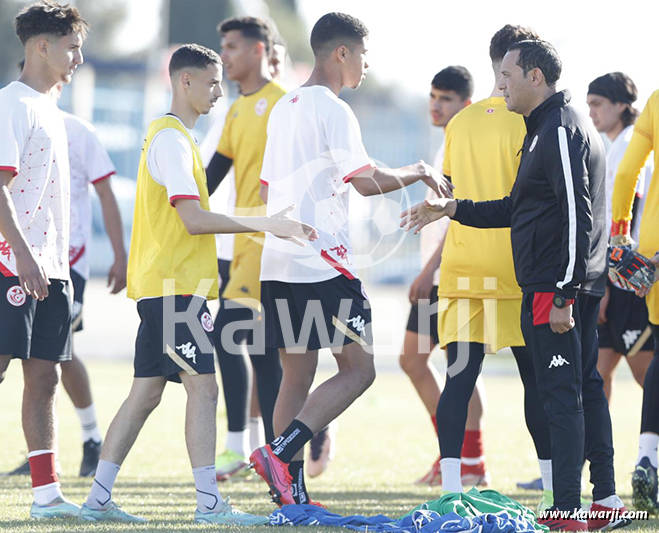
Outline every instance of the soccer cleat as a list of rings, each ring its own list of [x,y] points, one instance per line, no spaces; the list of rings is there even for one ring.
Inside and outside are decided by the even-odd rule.
[[[283,505],[296,503],[292,495],[292,477],[288,469],[288,465],[280,460],[272,451],[270,445],[266,445],[253,451],[250,457],[250,468],[254,468],[255,472],[267,483],[270,489],[269,491],[272,497],[272,501],[280,507]]]
[[[415,482],[416,485],[441,486],[442,482],[441,468],[440,465],[441,456],[439,456],[432,466],[428,473],[427,473],[416,481]]]
[[[648,457],[642,457],[636,466],[632,478],[632,504],[637,511],[645,511],[651,514],[657,514],[659,506],[657,500],[658,484],[657,469],[653,467]]]
[[[147,519],[130,514],[122,510],[121,507],[112,501],[110,501],[104,508],[98,509],[90,508],[85,502],[80,509],[79,518],[81,521],[102,522],[113,522],[136,523],[146,523]]]
[[[232,478],[244,477],[248,474],[247,461],[245,457],[229,449],[227,449],[219,455],[216,460],[216,479],[219,481],[226,481]]]
[[[553,507],[554,503],[553,491],[545,490],[543,492],[542,498],[538,504],[536,510],[536,515],[540,516],[543,512],[548,510]]]
[[[620,505],[614,508],[605,506],[595,503],[594,502],[590,508],[590,513],[588,521],[588,529],[592,531],[593,530],[605,531],[622,528],[631,525],[632,519],[627,517],[623,518],[619,513],[625,513],[628,511],[620,499],[616,496],[616,503]],[[606,512],[611,513],[614,515],[604,518],[590,518],[601,512]]]
[[[542,479],[540,477],[529,482],[517,482],[517,487],[523,490],[533,490],[542,491],[543,489]]]
[[[102,443],[94,441],[93,439],[88,439],[83,445],[83,456],[80,468],[79,476],[84,477],[94,477],[100,457]]]
[[[491,485],[491,476],[485,465],[484,461],[482,461],[475,465],[467,465],[462,462],[461,469],[461,482],[464,487],[470,487],[474,486],[487,487]]]
[[[588,531],[588,523],[584,520],[557,518],[550,518],[548,513],[558,510],[553,506],[550,508],[543,512],[543,514],[537,517],[537,523],[548,527],[550,531]]]
[[[11,471],[0,474],[2,476],[13,476],[24,475],[28,476],[31,475],[30,465],[27,459],[12,471]],[[61,466],[59,460],[56,460],[56,472],[58,476],[62,474]]]
[[[33,502],[30,512],[30,518],[38,520],[56,518],[78,518],[80,510],[80,507],[76,504],[62,497],[59,497],[45,505],[39,505]]]
[[[320,431],[311,439],[307,461],[307,474],[312,478],[320,476],[325,471],[335,454],[335,449],[336,437],[338,430],[338,422],[334,419],[329,425]]]
[[[249,514],[241,511],[233,507],[229,502],[227,497],[227,500],[221,503],[218,510],[206,513],[197,509],[195,513],[195,523],[225,525],[243,525],[248,526],[265,525],[269,523],[268,517]]]

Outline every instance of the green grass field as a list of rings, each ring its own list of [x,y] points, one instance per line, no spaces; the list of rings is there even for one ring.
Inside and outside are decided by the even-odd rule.
[[[429,466],[437,454],[437,444],[429,421],[411,385],[402,373],[382,372],[369,391],[340,418],[337,456],[324,475],[307,483],[311,495],[336,513],[372,515],[382,513],[393,517],[402,515],[424,501],[439,498],[440,488],[420,488],[412,484]],[[0,477],[0,530],[11,532],[125,531],[154,532],[212,530],[213,526],[197,526],[192,521],[196,501],[193,483],[184,443],[183,428],[185,395],[181,386],[170,385],[161,404],[147,423],[122,469],[113,494],[116,501],[130,512],[147,517],[150,522],[144,525],[130,526],[79,523],[75,521],[33,522],[28,517],[32,497],[29,477],[12,478]],[[493,480],[493,488],[535,509],[540,494],[519,491],[514,483],[538,477],[538,469],[531,440],[526,430],[523,417],[521,384],[509,365],[497,362],[496,373],[488,373],[486,360],[485,380],[488,394],[485,434],[487,461]],[[631,504],[630,476],[636,456],[642,390],[626,375],[622,375],[617,382],[612,413],[615,437],[618,492],[627,504]],[[0,387],[0,441],[3,452],[0,458],[0,472],[12,469],[21,460],[26,449],[20,424],[22,382],[20,364],[12,363],[8,378]],[[78,422],[68,397],[63,393],[59,400],[60,458],[63,469],[62,483],[65,496],[82,504],[92,480],[77,478],[81,450]],[[88,365],[103,432],[129,390],[133,367],[127,362],[93,362]],[[267,514],[273,509],[263,483],[258,481],[222,484],[220,490],[242,509],[254,513]],[[659,520],[634,524],[638,531],[659,531]],[[220,428],[219,443],[223,442],[226,425],[221,411],[217,420]],[[500,368],[512,370],[500,376]]]

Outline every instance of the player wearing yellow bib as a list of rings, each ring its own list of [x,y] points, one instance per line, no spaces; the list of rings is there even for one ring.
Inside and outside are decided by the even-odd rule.
[[[509,229],[480,230],[452,223],[449,227],[442,255],[439,285],[439,339],[448,356],[448,368],[445,388],[438,403],[436,415],[441,457],[440,463],[443,489],[450,492],[461,492],[463,487],[461,478],[468,474],[471,481],[486,485],[490,480],[485,465],[481,431],[472,431],[468,441],[464,440],[469,402],[477,380],[485,353],[494,353],[505,347],[512,347],[525,389],[525,411],[527,426],[533,438],[547,489],[551,490],[551,457],[548,422],[539,399],[531,358],[525,348],[519,321],[522,294],[515,278]],[[512,187],[519,163],[519,153],[526,131],[523,118],[507,110],[502,92],[495,86],[490,97],[465,108],[452,119],[446,129],[443,171],[453,181],[455,198],[477,198],[484,201],[507,195]],[[506,25],[491,39],[490,52],[495,78],[499,75],[501,63],[509,46],[518,41],[538,37],[532,30],[517,26]],[[468,359],[463,370],[455,372],[462,360],[463,350]]]
[[[315,238],[314,230],[288,218],[283,212],[271,217],[231,217],[210,212],[205,170],[192,130],[200,114],[207,114],[221,95],[221,60],[215,52],[197,45],[184,45],[173,54],[169,66],[173,97],[170,113],[153,121],[148,129],[139,166],[134,219],[128,267],[128,296],[136,300],[141,321],[136,340],[134,381],[130,392],[108,430],[92,489],[79,515],[83,521],[146,522],[123,511],[112,501],[112,490],[120,468],[146,420],[158,404],[168,381],[182,382],[187,393],[186,442],[194,476],[197,498],[196,523],[252,525],[267,523],[267,518],[242,513],[223,500],[217,489],[214,461],[216,432],[216,399],[218,392],[215,378],[212,340],[213,322],[206,305],[206,299],[218,298],[215,239],[212,234],[270,231],[284,238]]]
[[[635,124],[633,135],[623,158],[618,167],[613,193],[612,208],[613,225],[612,230],[612,241],[631,242],[630,231],[635,190],[640,171],[645,165],[650,154],[654,149],[654,169],[640,226],[638,251],[647,257],[652,257],[655,265],[659,265],[659,255],[655,255],[659,248],[659,91],[658,89],[651,96]],[[655,513],[659,511],[657,503],[657,448],[659,440],[659,287],[656,283],[646,297],[646,301],[655,344],[654,356],[647,371],[644,383],[642,420],[637,463],[632,479],[633,494],[632,499],[635,508]]]
[[[272,348],[266,349],[255,345],[251,331],[260,324],[260,271],[263,234],[244,234],[235,236],[229,279],[223,291],[214,338],[221,371],[228,426],[226,449],[216,458],[217,480],[225,480],[233,476],[244,476],[247,472],[247,458],[251,452],[248,427],[252,366],[261,410],[266,441],[274,439],[272,419],[275,402],[278,395],[282,372],[278,351]],[[239,215],[265,215],[265,206],[259,195],[261,170],[267,135],[266,128],[272,107],[287,92],[271,75],[269,58],[273,47],[273,33],[266,23],[254,17],[238,17],[223,21],[218,27],[222,37],[222,58],[228,78],[238,83],[241,95],[229,109],[220,141],[208,168],[209,189],[212,193],[233,165],[235,176],[235,213]],[[232,339],[234,346],[225,346],[220,337],[226,325],[238,323],[253,325],[235,332]]]

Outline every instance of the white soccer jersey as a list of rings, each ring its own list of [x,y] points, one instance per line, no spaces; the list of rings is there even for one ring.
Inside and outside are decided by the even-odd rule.
[[[342,274],[357,279],[349,233],[349,180],[364,170],[375,166],[367,154],[362,142],[359,124],[350,107],[324,86],[299,87],[280,99],[274,106],[269,119],[267,131],[268,135],[260,181],[268,185],[267,215],[272,215],[291,205],[297,204],[290,216],[313,226],[319,231],[319,239],[303,248],[267,233],[262,257],[261,280],[307,283],[326,281]]]
[[[13,170],[15,177],[9,188],[20,226],[37,260],[44,269],[48,278],[65,280],[69,279],[68,251],[69,247],[70,179],[66,132],[61,113],[52,97],[38,92],[21,82],[13,82],[0,90],[0,170]],[[6,276],[17,276],[15,257],[5,237],[0,234],[0,273]]]
[[[90,184],[95,184],[115,174],[116,170],[106,150],[98,139],[94,126],[86,121],[74,115],[63,112],[64,122],[68,139],[68,145],[71,180],[71,205],[69,259],[71,269],[76,271],[84,280],[89,278],[88,248],[92,230],[92,212],[91,207]]]
[[[420,230],[420,247],[421,267],[423,269],[437,249],[440,239],[442,233],[445,229],[445,223],[429,224]],[[443,142],[435,157],[433,165],[441,174],[443,168],[444,150],[444,144]],[[428,188],[426,194],[426,199],[431,200],[437,199],[438,196],[432,189]],[[433,277],[433,285],[438,286],[439,284],[440,268],[435,270]]]
[[[606,162],[606,178],[607,218],[609,225],[612,218],[612,197],[615,179],[618,167],[622,159],[633,134],[634,126],[630,125],[623,130],[612,142],[607,153]],[[645,193],[647,192],[652,175],[653,169],[653,162],[652,158],[648,158],[645,166],[641,171],[637,184],[636,191],[637,196],[642,198],[637,210],[634,214],[634,225],[632,229],[632,238],[638,243],[638,233],[640,226],[640,222],[645,202]]]

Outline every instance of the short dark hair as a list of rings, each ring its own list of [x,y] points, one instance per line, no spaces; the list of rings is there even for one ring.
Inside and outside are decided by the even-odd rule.
[[[335,49],[337,46],[344,45],[348,46],[351,50],[369,34],[368,30],[364,23],[352,16],[347,14],[336,12],[331,12],[321,17],[314,26],[311,33],[310,43],[315,57],[321,57]]]
[[[539,39],[539,37],[533,29],[517,25],[507,24],[493,35],[490,44],[490,57],[493,62],[501,62],[506,53],[511,45],[522,40]]]
[[[258,18],[249,16],[244,16],[240,17],[234,17],[226,19],[217,26],[217,30],[222,34],[235,30],[240,31],[243,37],[259,41],[263,43],[265,48],[266,54],[270,55],[273,44],[273,32],[270,26],[264,21]]]
[[[508,52],[518,50],[519,54],[516,64],[521,68],[525,76],[532,69],[537,68],[541,70],[549,87],[554,87],[560,77],[562,69],[562,63],[554,47],[546,41],[537,39],[521,41],[510,46]]]
[[[197,44],[187,44],[178,48],[173,54],[169,63],[169,73],[171,77],[180,70],[187,68],[196,68],[203,69],[212,64],[222,65],[221,57],[215,51]]]
[[[436,74],[431,82],[433,87],[439,90],[447,91],[451,90],[457,93],[464,102],[473,96],[474,85],[473,78],[470,72],[464,66],[450,66],[445,68]]]
[[[15,18],[14,23],[15,31],[23,46],[31,38],[41,35],[51,35],[63,37],[73,32],[80,32],[83,39],[87,37],[89,30],[89,25],[81,16],[76,8],[68,4],[63,5],[51,0],[41,0],[22,9]]]
[[[589,85],[588,90],[588,94],[594,94],[605,97],[613,103],[622,103],[626,105],[621,117],[624,127],[634,124],[640,112],[631,105],[638,99],[638,90],[632,79],[627,75],[621,72],[612,72],[601,76],[592,81]]]

